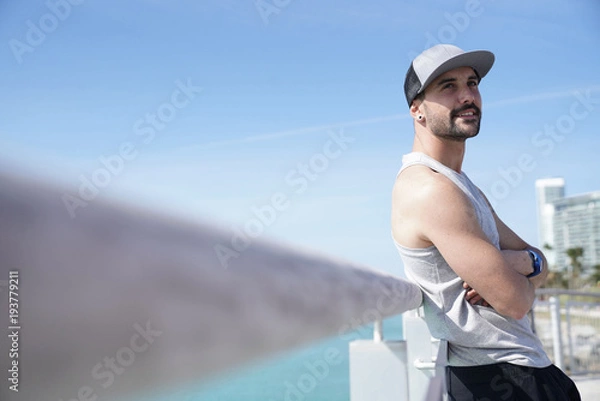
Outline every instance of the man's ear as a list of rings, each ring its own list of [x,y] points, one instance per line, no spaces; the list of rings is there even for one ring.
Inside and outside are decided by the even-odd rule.
[[[411,105],[409,109],[410,113],[413,118],[413,119],[418,120],[419,118],[417,117],[422,116],[421,103],[422,103],[420,99],[415,99],[411,104]]]

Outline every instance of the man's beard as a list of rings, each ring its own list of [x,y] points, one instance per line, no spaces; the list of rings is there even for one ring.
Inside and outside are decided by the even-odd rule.
[[[438,137],[454,141],[464,142],[466,139],[474,137],[479,133],[482,114],[480,109],[473,104],[463,106],[458,109],[454,110],[450,113],[449,120],[445,122],[444,118],[440,117],[435,118],[429,117],[429,128],[434,135]],[[460,113],[468,109],[472,109],[476,118],[472,121],[467,122],[463,121],[460,127],[455,123]]]

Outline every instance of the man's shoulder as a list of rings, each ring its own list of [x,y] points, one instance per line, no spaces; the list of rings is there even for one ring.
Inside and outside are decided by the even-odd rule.
[[[403,170],[396,178],[393,192],[394,202],[399,202],[409,204],[424,205],[437,201],[441,201],[454,194],[460,195],[461,191],[449,178],[425,165],[414,165]]]

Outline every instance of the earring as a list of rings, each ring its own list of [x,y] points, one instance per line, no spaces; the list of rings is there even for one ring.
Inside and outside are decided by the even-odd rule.
[[[418,120],[422,120],[422,115],[419,115],[418,118]]]

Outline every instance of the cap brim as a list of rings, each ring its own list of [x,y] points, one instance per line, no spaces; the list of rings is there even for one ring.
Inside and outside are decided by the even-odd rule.
[[[495,57],[493,53],[485,50],[477,50],[460,54],[446,61],[433,71],[424,83],[422,84],[421,89],[417,94],[422,92],[436,79],[441,75],[456,68],[465,67],[470,67],[474,68],[481,79],[489,72],[495,61]]]

